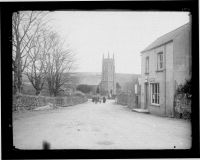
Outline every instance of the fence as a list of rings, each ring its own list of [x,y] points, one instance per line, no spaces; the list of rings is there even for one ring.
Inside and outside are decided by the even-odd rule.
[[[188,99],[186,95],[187,94],[178,94],[175,96],[174,113],[176,118],[190,119],[191,117],[191,99]]]
[[[13,96],[13,110],[21,110],[19,109],[31,110],[36,108],[42,106],[46,105],[50,103],[54,106],[58,106],[65,107],[74,105],[83,103],[87,101],[87,98],[85,96],[77,95],[70,96],[66,97],[52,97],[40,96],[22,95],[15,95],[17,96]]]

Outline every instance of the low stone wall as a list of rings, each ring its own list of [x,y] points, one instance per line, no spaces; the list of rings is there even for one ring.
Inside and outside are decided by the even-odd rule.
[[[65,107],[74,105],[83,103],[87,101],[87,98],[85,96],[81,96],[75,95],[77,96],[59,97],[51,97],[41,96],[23,95],[15,95],[17,96],[13,96],[13,110],[18,110],[23,109],[30,110],[34,109],[38,107],[44,106],[50,103],[54,105],[52,106],[58,106]]]
[[[174,114],[176,118],[190,119],[191,117],[191,100],[187,98],[185,94],[177,94],[175,97],[174,110]]]
[[[127,104],[129,108],[140,108],[141,104],[141,96],[139,95],[134,95],[136,94],[132,95],[129,95],[128,98],[128,104]]]
[[[119,93],[121,94],[117,95],[117,104],[126,105],[130,108],[140,108],[140,104],[141,102],[140,97],[141,99],[140,95],[131,94],[125,93]]]
[[[117,104],[124,105],[128,105],[128,94],[126,93],[119,93],[121,94],[117,95]]]

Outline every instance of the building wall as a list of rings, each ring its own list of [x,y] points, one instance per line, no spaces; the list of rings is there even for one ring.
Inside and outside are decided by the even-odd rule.
[[[190,49],[191,51],[190,33],[189,27],[184,30],[186,31],[182,34],[178,36],[174,39],[174,79],[178,85],[180,84],[184,84],[185,80],[185,79],[189,79],[191,76],[191,70],[190,66],[192,62],[191,61],[191,54]]]
[[[145,88],[145,81],[146,77],[145,72],[145,59],[147,55],[145,54],[149,54],[147,51],[146,53],[142,53],[141,56],[141,76],[140,80],[141,84],[141,108],[144,109],[145,107],[145,93],[144,88],[145,90],[144,86]]]
[[[141,108],[145,108],[145,78],[148,82],[149,86],[149,92],[148,99],[150,100],[150,82],[158,82],[160,86],[160,106],[151,105],[149,100],[148,102],[148,108],[151,113],[163,116],[165,115],[170,117],[174,115],[174,96],[176,88],[176,85],[184,84],[186,79],[189,79],[191,76],[191,52],[190,31],[188,26],[181,34],[177,35],[174,40],[168,43],[156,48],[149,51],[144,52],[141,57],[142,59],[142,64],[141,93]],[[164,67],[166,69],[161,72],[156,72],[157,68],[157,53],[162,50],[164,54]],[[145,74],[145,58],[149,55],[149,74]]]
[[[173,77],[173,72],[170,70],[166,69],[167,71],[165,72],[165,65],[168,66],[171,61],[170,58],[172,57],[168,56],[173,52],[171,48],[172,48],[172,42],[171,44],[167,44],[156,48],[152,50],[146,52],[142,54],[142,70],[141,89],[141,108],[145,108],[145,103],[146,99],[145,94],[146,96],[145,89],[145,83],[147,80],[148,84],[148,102],[147,104],[149,112],[154,114],[164,116],[166,112],[166,102],[165,100],[170,97],[172,97],[170,94],[172,93],[167,91],[168,95],[166,98],[166,90],[171,84],[168,83],[168,86],[165,81],[167,76],[169,77],[169,82]],[[150,84],[153,83],[159,83],[160,96],[159,101],[159,105],[152,104],[151,101],[151,91]],[[160,53],[158,52],[163,52],[164,57],[164,70],[160,71],[157,71],[157,53]],[[149,74],[145,74],[145,60],[148,55],[149,57]],[[165,60],[168,59],[166,64]],[[172,102],[169,102],[169,106],[170,104]]]
[[[165,115],[170,116],[168,117],[173,117],[174,113],[174,94],[175,90],[174,75],[174,64],[173,66],[174,61],[173,56],[174,56],[173,47],[173,42],[171,42],[165,45],[166,56],[165,54],[166,60],[166,83],[165,81],[166,85],[166,108]]]

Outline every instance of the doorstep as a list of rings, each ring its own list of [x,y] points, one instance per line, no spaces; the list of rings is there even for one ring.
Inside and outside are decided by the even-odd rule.
[[[148,114],[150,112],[146,109],[137,108],[133,109],[132,110],[132,111],[141,113],[145,113]]]

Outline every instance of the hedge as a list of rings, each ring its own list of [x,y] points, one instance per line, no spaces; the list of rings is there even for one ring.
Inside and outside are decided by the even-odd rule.
[[[175,98],[175,107],[174,105],[175,112],[175,116],[176,118],[191,119],[191,99],[188,99],[186,95],[187,94],[182,93],[181,95],[180,93],[176,95]]]

